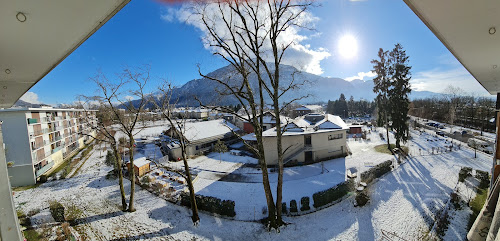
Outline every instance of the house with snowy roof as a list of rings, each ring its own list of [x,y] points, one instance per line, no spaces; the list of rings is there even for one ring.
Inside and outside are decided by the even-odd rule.
[[[276,120],[274,112],[266,111],[262,114],[263,119],[262,126],[263,130],[265,131],[272,128],[276,126]],[[245,133],[253,133],[254,131],[253,125],[245,119],[237,117],[235,121],[235,125],[239,128]],[[281,124],[283,125],[288,123],[292,120],[288,117],[280,115]]]
[[[284,152],[284,164],[312,163],[335,158],[345,156],[347,152],[346,143],[346,132],[349,128],[340,117],[328,114],[309,114],[297,118],[283,127],[282,143]],[[268,165],[276,165],[278,162],[276,127],[263,132],[263,138],[266,161]],[[252,139],[246,136],[247,140]]]
[[[319,105],[303,105],[297,108],[292,111],[292,115],[294,118],[312,113],[321,113],[323,112],[323,108]]]
[[[187,153],[188,157],[204,154],[212,149],[216,142],[219,140],[226,142],[235,139],[233,132],[239,131],[239,128],[228,122],[222,119],[217,120],[194,122],[186,122],[182,128],[177,128],[188,142],[187,149]],[[180,160],[182,157],[182,152],[177,139],[179,138],[172,129],[172,127],[165,132],[165,134],[171,137],[171,141],[162,143],[162,147],[169,152],[169,155],[172,160]]]

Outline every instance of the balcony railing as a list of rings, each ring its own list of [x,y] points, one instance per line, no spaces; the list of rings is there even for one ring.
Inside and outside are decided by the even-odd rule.
[[[54,163],[55,162],[51,161],[40,169],[36,171],[36,176],[37,178],[45,173],[53,167]]]
[[[60,147],[57,147],[51,150],[51,152],[52,154],[62,149],[62,146],[58,146]]]

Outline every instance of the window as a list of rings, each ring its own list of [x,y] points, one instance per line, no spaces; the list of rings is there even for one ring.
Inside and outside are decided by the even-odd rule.
[[[343,138],[343,134],[341,133],[339,134],[333,134],[328,136],[328,140],[334,140]]]

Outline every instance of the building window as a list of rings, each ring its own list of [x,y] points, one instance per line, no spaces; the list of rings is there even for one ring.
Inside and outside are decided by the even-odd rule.
[[[332,140],[341,139],[343,138],[343,134],[341,133],[339,134],[333,134],[328,136],[328,140]]]

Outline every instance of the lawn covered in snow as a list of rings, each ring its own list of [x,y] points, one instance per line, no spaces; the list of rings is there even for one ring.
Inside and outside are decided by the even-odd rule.
[[[413,138],[408,144],[413,157],[368,187],[371,200],[363,207],[353,207],[353,195],[330,207],[302,216],[284,218],[289,224],[281,229],[280,233],[266,231],[260,223],[234,220],[217,217],[201,212],[201,223],[195,227],[191,222],[189,209],[168,202],[136,186],[136,213],[124,213],[119,210],[120,200],[117,180],[108,180],[104,177],[111,168],[103,165],[104,157],[99,157],[99,152],[94,151],[75,177],[45,183],[36,188],[18,192],[14,195],[16,206],[26,213],[37,208],[42,209],[41,214],[46,214],[49,200],[57,200],[66,206],[75,205],[84,212],[78,227],[91,240],[124,240],[125,236],[130,240],[343,240],[379,240],[383,232],[392,232],[408,240],[418,237],[432,226],[436,211],[443,208],[449,197],[450,192],[456,188],[458,172],[462,166],[469,166],[475,169],[489,171],[492,161],[490,156],[478,152],[478,157],[474,158],[473,150],[466,148],[451,152],[432,154],[418,151],[447,146],[446,140],[431,135],[412,132]],[[206,178],[199,179],[195,185],[198,193],[215,195],[236,201],[237,215],[244,210],[251,211],[255,208],[255,218],[247,213],[245,218],[256,219],[263,211],[254,205],[262,206],[263,189],[256,174],[244,167],[242,157],[227,158],[223,153],[220,162],[218,152],[199,159],[189,160],[199,177],[206,174]],[[352,156],[301,167],[286,169],[284,200],[297,199],[344,180],[346,167],[367,167],[394,157],[373,151],[372,147],[385,142],[378,137],[378,133],[372,133],[369,141],[359,140],[349,140],[348,144],[352,152]],[[445,240],[462,240],[467,220],[463,218],[453,219]],[[242,181],[221,180],[233,173],[240,175]],[[125,187],[127,194],[130,187],[127,180]],[[273,172],[271,180],[276,183]]]

